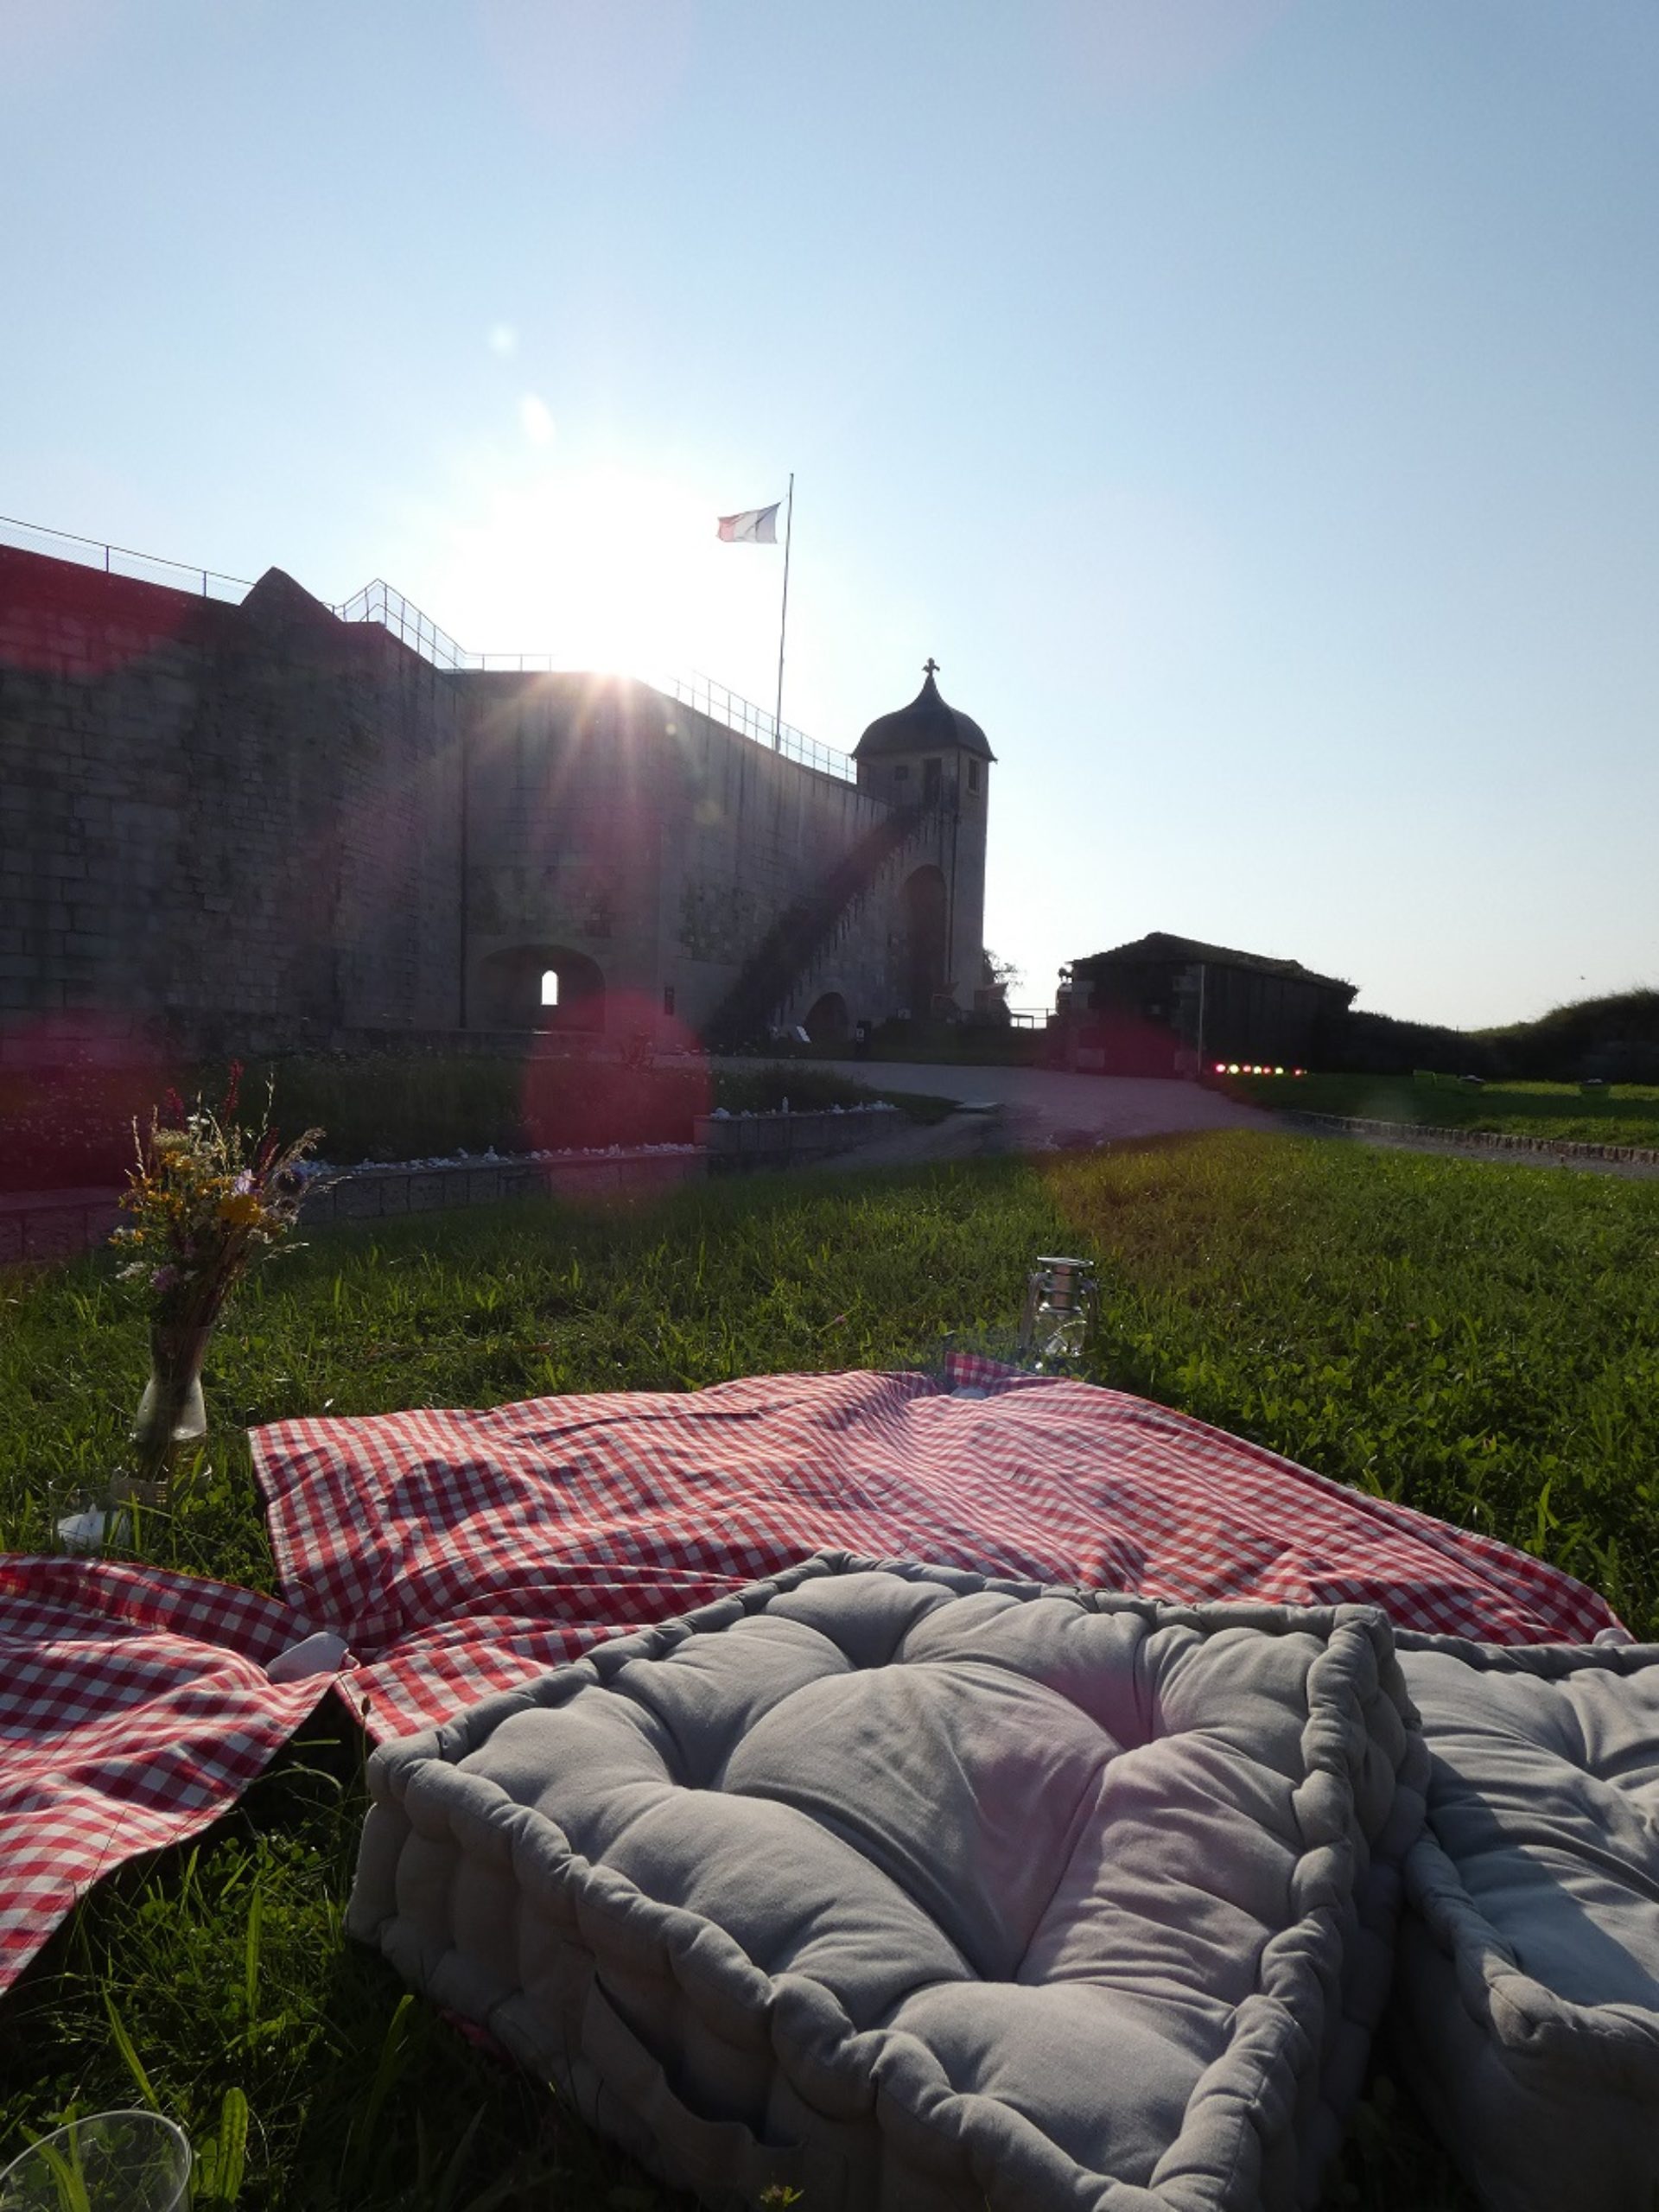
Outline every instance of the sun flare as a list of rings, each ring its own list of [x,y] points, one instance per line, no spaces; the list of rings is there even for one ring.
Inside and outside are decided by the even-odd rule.
[[[755,487],[739,484],[723,501],[693,483],[617,463],[567,461],[550,437],[507,467],[493,467],[461,502],[467,513],[435,533],[436,550],[424,564],[430,614],[471,651],[550,658],[557,666],[657,679],[702,671],[765,696],[770,656],[775,656],[782,549],[722,544],[715,536],[716,514]]]

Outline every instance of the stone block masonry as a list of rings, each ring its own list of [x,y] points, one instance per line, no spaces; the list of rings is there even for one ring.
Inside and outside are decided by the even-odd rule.
[[[346,621],[274,569],[237,605],[0,546],[0,1060],[28,1057],[29,1040],[68,1027],[95,1043],[100,1030],[207,1058],[319,1048],[346,1031],[394,1038],[554,1028],[670,1046],[692,1033],[748,1037],[781,1021],[832,1036],[942,996],[967,1011],[979,979],[986,815],[980,761],[926,757],[846,778],[806,765],[651,687],[613,677],[437,667],[377,621]]]
[[[347,626],[274,571],[238,607],[0,548],[0,932],[11,948],[0,971],[0,1028],[15,1032],[68,1015],[142,1025],[216,1049],[269,1050],[334,1028],[448,1028],[457,1022],[461,983],[458,707],[452,689],[376,626]]]

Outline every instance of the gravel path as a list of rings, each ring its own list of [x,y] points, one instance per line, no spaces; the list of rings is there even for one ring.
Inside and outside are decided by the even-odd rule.
[[[1652,1179],[1659,1176],[1659,1162],[1599,1159],[1587,1147],[1576,1151],[1569,1143],[1544,1151],[1512,1149],[1496,1142],[1482,1143],[1473,1133],[1468,1139],[1421,1133],[1402,1123],[1396,1133],[1383,1134],[1372,1128],[1363,1132],[1339,1128],[1315,1128],[1287,1121],[1281,1124],[1290,1135],[1318,1135],[1327,1141],[1364,1144],[1378,1148],[1427,1152],[1471,1160],[1522,1167],[1599,1173],[1631,1179]]]

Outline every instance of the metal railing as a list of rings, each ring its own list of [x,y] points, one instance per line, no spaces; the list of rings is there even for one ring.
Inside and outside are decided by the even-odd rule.
[[[154,582],[236,603],[251,587],[251,581],[0,515],[0,539],[23,550],[36,551],[139,581]]]
[[[0,541],[141,581],[155,582],[235,603],[251,588],[251,581],[0,515]],[[848,754],[818,742],[705,674],[647,678],[653,687],[724,727],[820,773],[855,784],[857,766]],[[561,664],[547,655],[473,652],[464,648],[395,588],[378,578],[331,611],[341,620],[378,622],[435,667],[458,671],[557,672]]]
[[[849,755],[817,741],[788,724],[779,724],[774,715],[705,675],[694,673],[689,680],[671,677],[658,680],[657,686],[697,712],[810,768],[844,781],[856,782],[857,766]]]
[[[549,656],[505,653],[478,653],[464,648],[400,593],[380,579],[376,579],[332,611],[341,620],[378,622],[416,653],[441,670],[465,671],[486,671],[555,673],[562,665]]]
[[[856,782],[857,767],[849,756],[822,744],[786,724],[779,726],[772,714],[703,674],[685,678],[671,676],[643,679],[677,701],[740,734],[817,772],[848,782]],[[382,578],[375,580],[333,611],[342,620],[378,622],[410,649],[440,669],[460,671],[556,672],[561,665],[548,656],[474,652],[462,646]]]

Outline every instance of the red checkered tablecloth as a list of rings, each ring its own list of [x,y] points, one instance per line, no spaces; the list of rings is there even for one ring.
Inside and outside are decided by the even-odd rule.
[[[1192,1600],[1378,1603],[1398,1624],[1500,1642],[1586,1640],[1618,1623],[1594,1592],[1526,1554],[1345,1488],[1204,1424],[1125,1395],[958,1360],[944,1378],[864,1373],[749,1378],[696,1393],[550,1398],[494,1409],[290,1422],[256,1433],[254,1450],[288,1602],[156,1569],[91,1560],[0,1557],[0,1990],[100,1873],[199,1830],[231,1804],[315,1706],[331,1676],[274,1686],[264,1666],[312,1629],[336,1630],[364,1663],[339,1687],[379,1737],[435,1725],[483,1694],[535,1677],[601,1637],[680,1612],[827,1548]]]
[[[146,1567],[88,1560],[0,1555],[0,1991],[10,1986],[80,1895],[122,1862],[194,1834],[230,1807],[320,1700],[332,1678],[326,1675],[284,1688],[270,1683],[263,1667],[302,1635],[287,1607],[250,1592]]]
[[[480,1412],[417,1411],[369,1418],[291,1421],[256,1432],[253,1447],[283,1585],[295,1611],[346,1637],[363,1665],[341,1686],[379,1737],[416,1731],[565,1661],[601,1636],[681,1612],[827,1548],[1192,1601],[1375,1602],[1399,1625],[1501,1642],[1586,1641],[1617,1621],[1592,1591],[1525,1554],[1336,1484],[1204,1423],[1119,1392],[957,1360],[944,1378],[866,1372],[747,1378],[699,1392],[546,1398]]]

